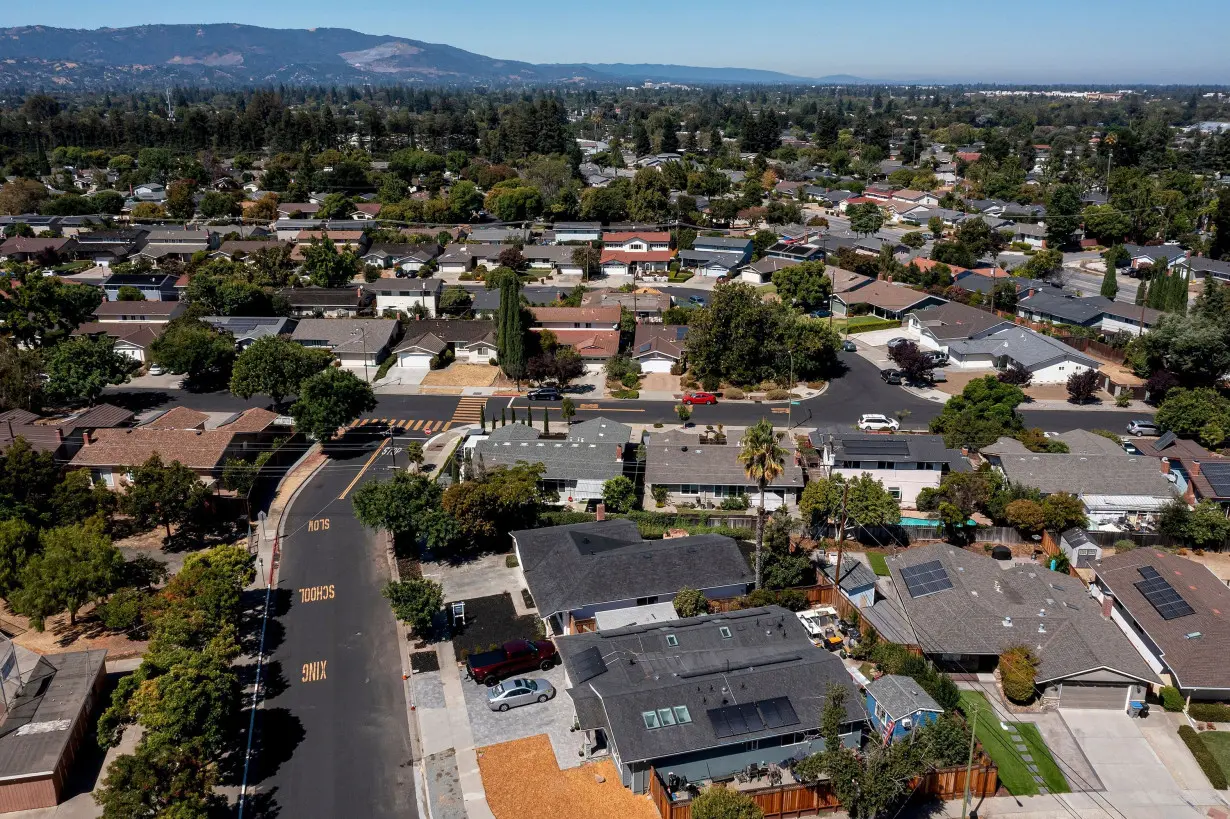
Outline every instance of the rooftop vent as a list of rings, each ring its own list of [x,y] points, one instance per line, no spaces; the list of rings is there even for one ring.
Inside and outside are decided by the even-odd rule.
[[[1184,638],[1190,640],[1197,639],[1202,637],[1202,633],[1197,631],[1198,632],[1191,632],[1186,634]]]
[[[1012,627],[1012,620],[1011,616],[1004,616],[1002,623],[1004,627],[1008,628]]]
[[[1045,626],[1043,623],[1039,623],[1038,628],[1038,633],[1041,634],[1045,634],[1046,632]]]

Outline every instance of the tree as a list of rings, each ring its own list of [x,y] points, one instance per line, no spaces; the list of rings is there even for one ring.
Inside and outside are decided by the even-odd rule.
[[[710,785],[691,801],[691,814],[696,819],[763,819],[763,811],[752,798],[745,793],[718,785]]]
[[[12,602],[18,611],[30,617],[32,626],[40,632],[44,629],[46,618],[67,611],[71,625],[76,625],[76,615],[83,606],[102,598],[114,591],[124,559],[104,532],[102,520],[96,518],[81,524],[46,530],[39,537],[43,552],[30,558],[21,573],[21,590],[12,595]]]
[[[1061,249],[1080,226],[1082,204],[1079,191],[1074,185],[1060,185],[1052,191],[1046,213],[1046,238],[1048,246],[1053,249]]]
[[[297,393],[303,381],[325,369],[332,357],[328,350],[306,348],[296,342],[281,337],[265,336],[256,340],[238,356],[234,363],[229,384],[230,392],[245,399],[259,393],[269,395],[277,407],[285,396]]]
[[[130,475],[126,492],[121,496],[120,510],[133,518],[139,526],[150,527],[161,524],[165,527],[167,538],[171,536],[171,524],[185,524],[197,518],[208,500],[210,492],[201,482],[196,473],[176,460],[166,466],[156,452],[142,464],[128,467],[121,471]]]
[[[572,418],[575,417],[576,411],[575,405],[571,398],[566,397],[562,400],[561,407],[561,413],[566,425],[570,425],[572,422]]]
[[[514,466],[497,466],[486,470],[485,474],[447,488],[442,499],[442,507],[457,523],[464,536],[488,543],[498,542],[509,531],[535,527],[544,505],[555,493],[544,492],[539,484],[545,468],[540,464],[519,463]]]
[[[684,586],[676,594],[673,601],[673,605],[677,615],[681,618],[697,617],[709,613],[708,600],[700,590]]]
[[[938,512],[949,536],[957,543],[965,542],[971,530],[968,522],[975,511],[985,508],[992,497],[997,482],[994,476],[986,472],[975,472],[946,474],[937,489],[925,488],[919,491],[915,504],[920,511],[931,511]]]
[[[216,766],[205,764],[190,744],[168,745],[152,745],[140,742],[134,754],[121,754],[109,765],[106,777],[93,799],[101,806],[103,819],[156,819],[163,817],[182,819],[203,819],[225,809],[227,799],[213,792],[218,780]]]
[[[745,432],[737,459],[744,467],[745,475],[758,486],[760,493],[760,503],[757,513],[757,526],[755,560],[755,588],[760,588],[761,582],[765,516],[765,495],[767,486],[783,474],[786,452],[779,442],[785,434],[775,432],[772,423],[766,419],[762,419]]]
[[[152,220],[165,219],[168,215],[165,209],[159,204],[152,202],[140,202],[133,206],[130,212],[130,216],[135,220]]]
[[[402,537],[413,543],[428,530],[429,516],[438,511],[444,490],[439,484],[422,474],[397,471],[389,481],[371,481],[364,484],[355,492],[352,502],[356,519],[367,528],[382,529]]]
[[[153,360],[172,372],[186,374],[185,387],[191,390],[216,389],[227,383],[235,357],[234,338],[228,333],[220,332],[205,322],[184,316],[169,322],[164,332],[150,345]]]
[[[354,204],[345,193],[335,192],[326,195],[322,201],[316,214],[316,218],[323,219],[348,219],[354,211]]]
[[[933,216],[928,219],[927,227],[933,238],[938,239],[942,237],[944,229],[944,223],[942,218],[938,216]]]
[[[624,513],[630,511],[636,504],[635,486],[627,477],[620,475],[603,482],[602,497],[607,510],[613,513]]]
[[[988,375],[968,383],[960,394],[948,400],[939,416],[932,419],[929,425],[931,432],[944,435],[946,447],[957,448],[963,446],[980,447],[989,445],[1003,435],[1014,433],[1024,426],[1015,408],[1025,400],[1024,392],[1017,386],[1000,382],[997,377]]]
[[[279,197],[274,193],[267,193],[247,208],[245,214],[247,218],[257,221],[273,221],[277,219],[278,213]]]
[[[18,178],[0,187],[0,215],[19,215],[37,212],[41,203],[47,199],[49,195],[47,189],[42,183],[32,179]]]
[[[500,290],[501,295],[497,323],[497,347],[500,367],[505,374],[519,383],[526,373],[525,345],[527,325],[520,301],[520,289],[515,277],[508,276],[501,281]]]
[[[307,434],[317,441],[327,441],[342,427],[357,419],[361,413],[375,409],[377,403],[370,385],[347,370],[331,367],[304,380],[299,387],[298,400],[290,407],[290,415],[294,418],[296,429]]]
[[[416,473],[420,471],[425,458],[424,446],[422,441],[412,440],[407,443],[405,448],[408,461],[415,466]]]
[[[1027,703],[1033,699],[1036,688],[1036,670],[1039,662],[1035,654],[1026,646],[1010,647],[1002,652],[999,659],[999,667],[1004,694],[1012,701],[1018,703]]]
[[[1105,298],[1113,301],[1117,295],[1119,288],[1114,266],[1108,264],[1100,290],[1100,295]]]
[[[443,603],[443,590],[441,584],[433,580],[425,579],[413,579],[405,581],[387,583],[381,594],[389,600],[394,613],[397,618],[411,626],[416,634],[422,637],[429,634],[434,616],[441,610]]]
[[[849,489],[846,500],[846,514],[849,522],[865,527],[877,527],[897,524],[900,520],[900,510],[898,502],[884,486],[882,482],[866,473],[847,481]]]
[[[1194,546],[1198,548],[1220,548],[1230,534],[1230,519],[1226,518],[1224,510],[1215,502],[1207,499],[1199,501],[1186,517],[1182,532],[1183,537]]]
[[[216,191],[210,191],[205,194],[198,205],[201,215],[207,218],[219,218],[239,215],[240,209],[234,199],[228,194]]]
[[[322,239],[313,239],[307,248],[303,251],[304,259],[303,270],[313,285],[321,287],[340,287],[350,282],[361,268],[360,260],[353,252],[347,249],[339,252],[331,238],[326,236]]]
[[[1130,217],[1120,212],[1117,208],[1110,204],[1087,206],[1082,212],[1081,216],[1087,233],[1096,237],[1101,244],[1109,246],[1119,241],[1128,233],[1132,226]]]
[[[38,551],[38,530],[31,524],[18,518],[0,519],[0,594],[5,600],[9,600],[14,591],[20,588],[21,575],[28,561]]]
[[[184,220],[191,219],[195,212],[196,208],[193,196],[196,185],[192,180],[178,180],[167,187],[167,197],[164,205],[167,212],[173,219]]]
[[[851,230],[860,235],[869,235],[878,232],[882,226],[884,221],[883,213],[875,203],[867,202],[848,207],[847,214]]]
[[[185,295],[188,302],[195,308],[192,312],[197,315],[232,316],[264,316],[273,313],[271,296],[260,286],[251,282],[244,281],[234,276],[224,260],[207,263],[192,276]]]
[[[926,236],[920,231],[909,231],[901,237],[901,242],[907,247],[915,250],[924,246],[926,242]]]
[[[824,262],[805,262],[775,271],[772,276],[772,282],[776,286],[779,297],[785,302],[797,306],[806,313],[828,306],[832,293],[832,282],[825,273]]]
[[[1040,532],[1045,526],[1045,513],[1041,504],[1033,500],[1025,499],[1018,499],[1006,505],[1005,516],[1010,525],[1027,532]]]
[[[930,381],[936,364],[934,360],[923,352],[914,341],[907,341],[890,349],[889,354],[890,359],[897,365],[911,383],[925,383]]]
[[[1211,388],[1188,389],[1177,388],[1170,391],[1158,407],[1156,422],[1163,428],[1188,437],[1197,437],[1209,447],[1219,447],[1230,433],[1230,400]]]
[[[442,291],[439,304],[439,311],[446,316],[455,317],[460,317],[464,315],[471,309],[473,298],[470,292],[459,286],[449,286]]]
[[[55,276],[19,275],[13,279],[0,279],[0,323],[2,332],[24,347],[33,348],[50,346],[66,338],[82,323],[89,319],[102,301],[101,289],[89,285],[65,283]]]
[[[42,370],[41,359],[38,350],[20,349],[9,340],[0,336],[0,411],[15,409],[35,410],[41,387],[40,375]]]
[[[60,402],[83,398],[92,406],[107,385],[126,383],[131,375],[141,367],[135,359],[116,351],[114,337],[100,335],[96,336],[77,336],[58,344],[44,353],[45,372],[48,378],[43,390],[50,400]]]
[[[1097,391],[1098,385],[1097,371],[1090,369],[1085,369],[1071,374],[1067,380],[1066,386],[1071,400],[1076,403],[1081,404],[1086,403],[1091,400]]]
[[[631,195],[628,202],[628,210],[630,218],[636,221],[656,221],[666,218],[669,214],[669,186],[664,175],[656,168],[648,167],[639,169],[633,179]]]
[[[977,262],[977,258],[969,248],[959,242],[937,241],[932,248],[931,259],[952,267],[972,268]]]

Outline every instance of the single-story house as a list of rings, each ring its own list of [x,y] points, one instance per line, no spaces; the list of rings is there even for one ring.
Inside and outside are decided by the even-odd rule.
[[[945,299],[900,285],[874,280],[852,292],[834,293],[831,301],[833,315],[842,316],[851,315],[851,309],[856,305],[867,305],[871,314],[884,318],[901,319],[909,312],[947,303]]]
[[[686,587],[700,590],[710,600],[728,599],[745,595],[755,578],[735,540],[719,535],[703,535],[657,540],[643,540],[635,522],[620,518],[511,532],[513,546],[525,583],[550,634],[574,634],[601,610],[624,609],[672,600],[677,592]]]
[[[683,250],[678,255],[681,268],[693,270],[699,275],[706,277],[718,277],[731,275],[742,263],[741,259],[735,254],[709,251]]]
[[[810,643],[804,627],[790,611],[773,606],[566,636],[557,641],[579,730],[583,731],[589,747],[606,749],[624,785],[636,793],[648,792],[653,769],[666,782],[685,783],[702,788],[715,781],[728,780],[751,764],[780,764],[825,750],[820,728],[827,692],[834,687],[846,690],[845,714],[838,732],[845,747],[860,748],[867,721],[863,705],[838,656]]]
[[[1013,323],[992,313],[957,302],[950,302],[918,311],[911,311],[906,317],[905,328],[911,338],[915,340],[921,349],[947,351],[950,342],[980,338],[1002,328],[1011,328]]]
[[[277,207],[278,217],[287,219],[309,217],[313,216],[320,210],[320,204],[309,202],[293,202],[289,203],[280,203]]]
[[[453,348],[455,360],[467,363],[486,363],[497,356],[495,323],[490,320],[458,320],[436,319],[409,322],[404,339],[393,351],[398,358],[397,365],[405,368],[428,369],[433,359],[446,349]]]
[[[1218,453],[1211,452],[1195,441],[1168,433],[1156,438],[1131,438],[1129,445],[1134,452],[1142,456],[1158,459],[1160,470],[1173,483],[1176,493],[1187,503],[1193,505],[1203,500],[1210,500],[1225,508],[1230,508],[1230,460]]]
[[[302,231],[319,230],[324,224],[323,220],[308,218],[280,218],[274,222],[274,228],[278,241],[295,241]]]
[[[197,252],[209,252],[217,247],[217,234],[206,229],[174,228],[159,227],[151,230],[146,238],[146,242],[138,254],[157,262],[169,258],[187,262]]]
[[[702,444],[697,435],[677,431],[660,434],[646,434],[643,440],[647,450],[644,485],[648,495],[657,485],[667,489],[667,503],[674,505],[717,506],[726,498],[745,497],[752,507],[761,504],[760,492],[754,481],[747,477],[744,467],[737,459],[740,449],[737,439],[732,439],[726,444]],[[782,473],[765,491],[764,508],[771,511],[783,506],[793,510],[796,506],[804,485],[803,473],[788,435],[780,442],[787,454]]]
[[[1035,680],[1043,699],[1063,707],[1126,710],[1130,701],[1143,701],[1146,689],[1157,682],[1157,677],[1115,625],[1103,613],[1080,579],[1031,564],[1006,567],[987,554],[940,543],[905,550],[889,557],[886,562],[898,593],[860,611],[862,619],[874,627],[884,640],[916,646],[942,669],[962,673],[986,673],[996,668],[1002,651],[1023,644],[1029,646],[1039,660]]]
[[[417,244],[395,244],[379,243],[371,245],[361,257],[361,261],[366,265],[384,269],[395,269],[403,273],[416,273],[441,254],[441,247],[434,242]]]
[[[614,307],[625,308],[632,313],[638,323],[661,322],[664,314],[671,306],[672,301],[670,295],[648,287],[642,287],[630,291],[607,289],[589,291],[582,298],[582,307]]]
[[[23,409],[13,409],[0,413],[0,452],[6,451],[18,437],[26,440],[35,451],[50,453],[58,459],[68,460],[84,445],[84,436],[94,430],[125,427],[130,426],[135,415],[129,410],[114,405],[102,403],[64,417],[42,418]]]
[[[1211,277],[1223,283],[1230,282],[1230,261],[1223,261],[1211,259],[1204,257],[1190,256],[1182,264],[1190,271],[1190,275],[1193,280],[1201,280],[1207,277]]]
[[[601,241],[603,237],[603,230],[601,222],[560,222],[554,224],[552,232],[552,240],[554,244],[564,244],[570,242],[580,242]]]
[[[473,298],[471,309],[476,316],[492,318],[499,308],[501,291],[497,288],[488,289],[481,285],[464,286]],[[521,291],[521,297],[531,306],[548,306],[557,305],[569,295],[569,288],[545,286],[526,286]]]
[[[141,322],[156,324],[165,324],[184,313],[187,308],[186,303],[179,301],[145,301],[102,301],[93,313],[92,320],[101,323]]]
[[[313,286],[294,288],[285,288],[276,293],[280,298],[285,299],[290,308],[290,315],[296,317],[328,316],[339,317],[353,317],[370,313],[374,310],[376,299],[375,293],[360,286],[325,288]]]
[[[582,275],[584,271],[582,265],[572,261],[577,248],[573,246],[549,245],[533,245],[522,248],[522,255],[529,263],[532,270],[550,271],[564,275]],[[601,251],[596,249],[590,249],[594,260],[600,259]]]
[[[86,260],[101,264],[115,264],[126,260],[140,249],[148,233],[147,229],[138,227],[128,228],[97,230],[77,234],[70,245],[65,250],[79,260]]]
[[[41,236],[52,233],[59,229],[63,217],[27,213],[27,214],[10,215],[0,216],[0,228],[18,224],[23,224],[31,228],[35,236]]]
[[[827,476],[837,474],[849,480],[867,474],[879,481],[902,506],[914,509],[919,491],[925,488],[937,488],[947,473],[969,471],[970,466],[959,450],[948,449],[939,435],[901,435],[887,436],[864,433],[839,433],[813,432],[809,437],[819,456],[821,468]]]
[[[68,238],[12,237],[0,243],[0,258],[16,262],[24,262],[42,259],[54,260],[58,259],[61,253],[71,250],[72,239]]]
[[[175,301],[179,295],[176,289],[177,276],[161,273],[138,274],[132,273],[111,273],[102,285],[106,299],[110,301],[118,301],[120,288],[129,287],[138,289],[146,301]]]
[[[693,242],[692,251],[715,253],[723,253],[737,257],[741,263],[750,260],[753,249],[753,243],[750,238],[733,236],[718,237],[706,236],[697,236]]]
[[[149,361],[149,347],[166,330],[166,322],[149,322],[127,321],[125,322],[87,322],[80,325],[73,331],[73,335],[106,335],[115,339],[115,350],[143,364]]]
[[[289,249],[292,243],[279,241],[272,239],[254,239],[252,240],[233,240],[223,241],[216,250],[209,254],[211,258],[225,257],[234,261],[250,260],[253,255],[263,250],[274,249]]]
[[[1025,222],[1017,222],[1013,228],[1013,241],[1028,244],[1031,248],[1040,249],[1046,245],[1047,228],[1040,224]]]
[[[399,327],[398,321],[386,319],[322,319],[308,318],[300,321],[291,335],[291,339],[306,347],[327,349],[346,367],[366,367],[379,365],[388,354]]]
[[[539,430],[529,425],[520,423],[497,427],[477,441],[472,457],[480,460],[485,468],[501,465],[512,466],[519,462],[543,464],[545,471],[540,481],[543,488],[557,493],[561,502],[601,500],[604,482],[625,474],[626,465],[625,454],[630,451],[631,427],[600,416],[590,420],[567,426],[565,439],[542,439]]]
[[[531,308],[535,323],[533,330],[576,330],[583,329],[618,330],[621,313],[619,305],[603,307],[535,307]]]
[[[760,259],[742,268],[740,275],[741,280],[757,285],[766,283],[772,280],[772,274],[776,271],[797,265],[800,261],[776,256],[766,255]],[[684,252],[680,252],[681,259]]]
[[[1015,366],[1032,372],[1034,384],[1064,384],[1074,372],[1099,369],[1100,362],[1053,338],[1024,327],[1011,326],[992,330],[975,339],[949,341],[947,347],[951,364],[959,369],[979,369],[992,368],[1000,370]]]
[[[382,277],[367,285],[367,289],[375,294],[376,299],[375,306],[378,313],[382,314],[387,310],[413,315],[416,307],[425,311],[428,317],[436,317],[440,295],[443,290],[443,280],[432,278],[424,279],[414,278]]]
[[[600,260],[601,271],[606,275],[638,275],[664,273],[668,271],[670,263],[676,252],[668,249],[662,250],[629,251],[618,249],[604,248]]]
[[[945,711],[914,679],[906,676],[889,674],[876,679],[865,686],[865,705],[873,729],[881,733],[889,743],[905,739],[916,729],[934,723]]]
[[[291,334],[297,325],[297,320],[285,317],[205,316],[200,319],[217,329],[231,334],[235,340],[237,350],[242,351],[259,338],[267,336],[278,336]]]
[[[651,323],[637,323],[631,358],[640,364],[643,373],[669,373],[676,364],[683,365],[686,354],[686,338],[688,329],[687,325],[670,325]]]
[[[573,348],[585,362],[587,371],[592,374],[599,372],[607,360],[619,353],[620,334],[618,330],[581,330],[553,330],[558,342]]]
[[[1100,600],[1104,614],[1112,620],[1155,672],[1165,677],[1186,696],[1200,700],[1224,700],[1230,697],[1230,666],[1225,661],[1230,648],[1230,629],[1224,612],[1230,611],[1230,588],[1202,564],[1177,555],[1144,547],[1103,558],[1089,591]]]
[[[157,453],[166,464],[176,461],[193,470],[205,484],[211,485],[219,478],[226,458],[234,453],[234,432],[220,430],[172,429],[138,427],[125,429],[99,429],[87,434],[83,446],[69,463],[69,469],[85,468],[89,470],[93,481],[113,490],[121,487],[129,467],[141,464]]]
[[[466,241],[477,243],[486,243],[507,245],[517,243],[527,243],[530,238],[530,230],[523,228],[492,227],[488,228],[475,228],[470,230]]]
[[[1190,252],[1177,245],[1167,244],[1152,246],[1143,246],[1131,244],[1122,245],[1129,255],[1128,266],[1133,269],[1154,265],[1157,260],[1165,260],[1168,267],[1188,258]]]

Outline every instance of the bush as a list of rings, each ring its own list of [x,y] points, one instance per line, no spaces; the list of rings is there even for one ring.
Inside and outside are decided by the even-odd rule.
[[[725,497],[720,504],[720,509],[727,511],[743,511],[748,509],[750,504],[746,495],[738,495],[740,496]]]
[[[1036,669],[1038,660],[1030,649],[1024,646],[1018,646],[1004,651],[1000,656],[999,666],[1004,694],[1012,701],[1018,703],[1027,703],[1035,696]]]
[[[1137,546],[1136,542],[1129,539],[1121,539],[1114,542],[1113,546],[1117,553],[1130,551],[1138,547]]]
[[[1190,725],[1182,725],[1178,730],[1179,735],[1202,769],[1209,781],[1211,786],[1216,789],[1226,789],[1228,785],[1225,775],[1213,754],[1198,733]]]
[[[1180,712],[1184,709],[1185,702],[1183,697],[1178,689],[1172,686],[1163,686],[1160,691],[1160,697],[1164,710],[1171,712]]]
[[[419,636],[426,636],[430,630],[433,617],[441,609],[443,602],[442,586],[435,581],[419,579],[386,584],[382,592],[383,596],[389,600],[394,613],[397,618],[410,625]]]
[[[628,372],[623,374],[620,380],[623,386],[627,388],[636,388],[639,384],[640,379],[638,375],[632,372]]]
[[[95,612],[105,627],[111,630],[130,632],[144,622],[145,609],[149,599],[148,593],[134,588],[123,588],[118,591],[105,602],[96,607]]]
[[[786,400],[791,398],[789,391],[782,389],[772,389],[767,392],[765,396],[766,400],[775,401]]]
[[[708,613],[708,601],[700,591],[689,587],[685,587],[676,593],[673,603],[676,612],[680,618],[696,617]]]
[[[676,362],[671,365],[670,374],[674,376],[681,376],[684,371],[683,365],[679,362]]]
[[[621,389],[613,392],[611,397],[619,399],[627,399],[634,400],[639,398],[639,391],[634,389]]]
[[[1123,392],[1116,396],[1115,403],[1117,407],[1125,408],[1129,406],[1132,398],[1131,393]]]
[[[1197,702],[1191,704],[1188,710],[1189,717],[1200,722],[1230,722],[1230,705],[1214,702]],[[1180,697],[1180,708],[1175,710],[1182,710],[1182,700]]]
[[[736,387],[732,387],[725,390],[723,397],[730,400],[743,400],[746,396],[742,389]]]
[[[669,494],[667,487],[660,485],[654,485],[651,490],[651,494],[657,506],[661,507],[665,505]]]
[[[739,791],[718,785],[711,785],[691,801],[691,814],[694,819],[763,819],[764,812],[751,797]]]
[[[715,392],[720,388],[721,384],[720,378],[713,375],[707,375],[702,378],[701,383],[705,390],[709,392]]]
[[[520,565],[516,555],[511,555],[506,556],[506,568],[516,568]]]

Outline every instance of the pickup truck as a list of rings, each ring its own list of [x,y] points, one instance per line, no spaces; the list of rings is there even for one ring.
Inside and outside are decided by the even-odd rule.
[[[534,641],[518,640],[504,643],[502,647],[496,650],[472,654],[466,659],[468,676],[481,684],[493,686],[503,678],[516,673],[536,669],[547,670],[558,662],[558,655],[554,644],[549,641]]]

